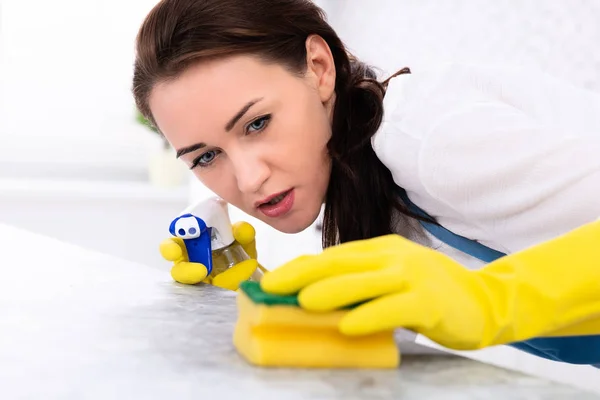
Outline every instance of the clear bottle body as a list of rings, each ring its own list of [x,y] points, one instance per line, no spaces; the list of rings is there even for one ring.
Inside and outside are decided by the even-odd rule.
[[[214,278],[216,276],[235,265],[250,258],[241,245],[236,240],[228,246],[212,251],[213,267],[210,276]],[[262,276],[262,271],[258,267],[255,273],[251,276],[250,280],[255,281],[259,281]]]

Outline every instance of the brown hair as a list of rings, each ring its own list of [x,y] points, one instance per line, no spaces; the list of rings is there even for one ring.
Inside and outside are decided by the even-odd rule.
[[[146,118],[155,124],[148,102],[151,91],[158,82],[177,78],[188,66],[207,59],[238,54],[253,54],[268,62],[280,63],[294,73],[302,74],[306,67],[306,53],[305,42],[309,35],[320,35],[329,45],[336,66],[335,101],[333,116],[332,135],[327,147],[332,159],[332,171],[326,197],[323,224],[323,247],[354,240],[369,238],[391,233],[394,208],[403,214],[418,218],[409,212],[397,195],[397,189],[390,172],[377,157],[371,145],[371,138],[380,126],[383,116],[383,99],[388,81],[378,82],[373,70],[350,55],[341,40],[326,20],[325,13],[310,0],[162,0],[151,11],[140,28],[137,39],[133,86],[133,91],[137,107]]]

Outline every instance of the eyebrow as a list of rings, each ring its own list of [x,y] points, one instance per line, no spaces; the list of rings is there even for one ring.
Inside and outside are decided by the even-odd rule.
[[[257,103],[262,100],[262,98],[258,98],[250,101],[235,114],[233,118],[229,121],[225,127],[226,132],[232,131],[231,130],[235,125],[246,113],[249,109]]]
[[[177,149],[176,157],[178,158],[182,156],[183,155],[193,152],[202,148],[206,147],[206,143],[199,143],[189,146],[185,147],[178,150]]]

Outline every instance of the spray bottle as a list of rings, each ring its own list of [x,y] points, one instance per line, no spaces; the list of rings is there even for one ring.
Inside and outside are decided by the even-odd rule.
[[[226,202],[218,197],[211,197],[189,207],[171,223],[170,230],[171,234],[182,239],[185,244],[190,262],[202,263],[208,269],[208,276],[212,278],[239,263],[250,258],[240,243],[235,240]],[[259,281],[262,274],[258,268],[251,278],[251,280]]]

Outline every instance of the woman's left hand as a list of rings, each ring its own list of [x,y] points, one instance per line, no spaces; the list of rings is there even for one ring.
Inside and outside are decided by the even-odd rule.
[[[472,273],[441,253],[419,245],[397,235],[389,235],[373,239],[352,242],[329,248],[320,254],[300,257],[266,274],[261,283],[264,291],[277,294],[291,294],[299,292],[299,304],[309,311],[329,311],[361,303],[343,318],[339,327],[342,333],[349,335],[362,335],[402,327],[424,334],[439,343],[456,348],[478,348],[488,317],[486,313],[489,308],[481,284]]]
[[[566,235],[524,251],[501,258],[477,271],[470,271],[442,253],[415,243],[395,234],[333,246],[316,256],[302,256],[266,274],[260,284],[265,292],[277,294],[298,294],[301,307],[313,311],[329,311],[361,303],[346,314],[339,324],[341,332],[348,335],[360,335],[398,328],[411,329],[446,347],[462,350],[469,350],[524,340],[534,337],[560,335],[561,330],[570,334],[600,333],[600,324],[580,324],[600,317],[599,277],[600,271],[598,267],[600,224],[596,223],[579,229]]]
[[[257,261],[256,238],[256,231],[252,225],[244,221],[240,221],[232,225],[232,229],[234,238],[243,248],[250,258],[231,267],[213,278],[208,275],[207,267],[203,264],[189,261],[185,243],[181,238],[173,237],[164,240],[160,245],[160,254],[168,261],[172,261],[171,275],[176,282],[193,285],[202,282],[234,291],[238,289],[240,283],[251,278],[258,268],[263,274],[267,270]]]
[[[245,221],[241,221],[232,225],[232,230],[234,238],[243,248],[250,258],[235,265],[216,276],[211,281],[212,285],[235,291],[239,288],[240,283],[249,279],[254,275],[257,268],[264,274],[267,270],[257,261],[256,237],[256,231],[252,225]]]

